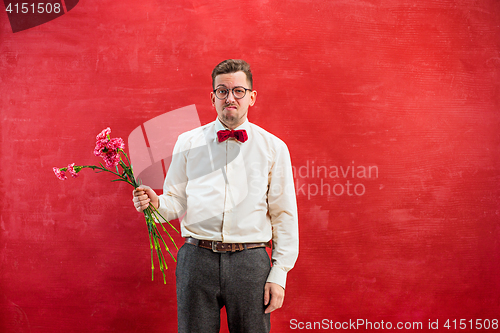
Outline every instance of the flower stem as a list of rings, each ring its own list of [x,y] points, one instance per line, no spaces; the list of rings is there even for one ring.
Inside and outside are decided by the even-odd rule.
[[[150,244],[151,260],[152,280],[154,280],[154,255],[155,251],[158,259],[158,263],[163,276],[164,283],[166,284],[166,279],[165,270],[168,268],[165,257],[162,251],[162,245],[176,263],[176,260],[166,243],[163,237],[160,233],[156,223],[160,223],[163,230],[168,236],[170,240],[178,251],[178,248],[174,240],[163,224],[165,221],[174,230],[178,233],[180,232],[163,216],[159,212],[153,205],[149,205],[143,212],[148,230],[148,239]],[[132,165],[128,156],[122,148],[115,150],[120,154],[119,158],[119,162],[115,165],[116,171],[106,168],[102,163],[98,166],[92,165],[74,166],[74,163],[66,167],[53,169],[59,179],[66,179],[66,176],[60,172],[68,171],[68,168],[72,168],[70,171],[77,173],[86,168],[94,170],[96,172],[108,172],[118,177],[117,179],[113,179],[112,182],[121,181],[126,182],[136,188],[140,186],[140,182],[135,177],[133,173]],[[122,159],[121,152],[125,156],[126,162]],[[101,133],[109,132],[109,128]],[[105,136],[110,140],[109,133]],[[109,161],[105,160],[107,165]],[[122,172],[119,171],[121,166]]]

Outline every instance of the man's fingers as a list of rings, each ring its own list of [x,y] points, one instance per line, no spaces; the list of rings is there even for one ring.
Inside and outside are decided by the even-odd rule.
[[[265,288],[264,292],[265,290],[264,297],[264,305],[268,305],[269,304],[270,296],[270,292],[269,288],[270,289],[268,285],[266,284]]]
[[[141,195],[139,196],[134,196],[133,199],[134,203],[149,202],[151,199],[150,200],[149,196],[145,195]]]
[[[141,185],[133,190],[133,196],[138,196],[143,195],[148,193],[151,189],[150,187],[143,185]]]
[[[138,196],[146,194],[146,189],[139,187],[133,190],[133,196]]]
[[[142,212],[143,211],[148,207],[151,200],[145,191],[139,187],[133,191],[133,200],[134,206],[138,212]]]
[[[281,308],[283,304],[283,297],[278,296],[276,295],[272,295],[271,298],[270,303],[267,308],[266,307],[265,313],[270,313],[275,310]]]
[[[135,199],[133,199],[134,205],[137,208],[144,206],[147,206],[151,200],[152,199],[146,198],[141,200]]]
[[[149,202],[143,203],[145,202],[134,202],[134,206],[138,212],[142,212],[143,211],[149,206]]]
[[[280,286],[276,284],[272,283],[266,283],[265,287],[265,291],[264,298],[265,305],[268,305],[265,311],[266,314],[271,312],[282,307],[284,299],[284,289]]]
[[[272,296],[271,299],[269,306],[266,308],[265,312],[266,314],[278,309],[282,307],[283,303],[283,298],[279,298],[275,296]]]
[[[137,211],[141,212],[145,210],[150,204],[157,209],[159,205],[158,198],[157,194],[149,187],[145,185],[142,185],[133,190],[133,198],[134,206]]]

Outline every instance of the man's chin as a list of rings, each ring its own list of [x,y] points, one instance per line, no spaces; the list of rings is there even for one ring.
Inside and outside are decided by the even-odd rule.
[[[222,120],[227,124],[232,124],[236,122],[237,120],[238,119],[234,116],[230,115],[226,115],[222,117]]]
[[[233,129],[237,127],[238,125],[238,119],[235,117],[223,117],[221,121],[224,125],[228,127]]]

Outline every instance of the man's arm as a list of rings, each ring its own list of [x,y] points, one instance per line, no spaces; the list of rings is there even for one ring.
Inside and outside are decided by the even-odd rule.
[[[298,221],[297,208],[294,184],[290,155],[286,146],[282,141],[277,150],[275,161],[271,170],[268,195],[268,207],[271,220],[273,237],[272,266],[271,271],[268,277],[264,292],[266,306],[269,304],[265,312],[268,313],[282,307],[284,296],[284,289],[286,285],[286,279],[288,271],[293,268],[298,255]]]

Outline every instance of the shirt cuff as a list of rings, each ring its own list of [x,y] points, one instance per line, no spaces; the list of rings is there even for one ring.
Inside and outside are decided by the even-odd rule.
[[[272,266],[266,282],[276,283],[277,284],[281,286],[285,289],[286,284],[287,272],[281,268],[280,267]]]

